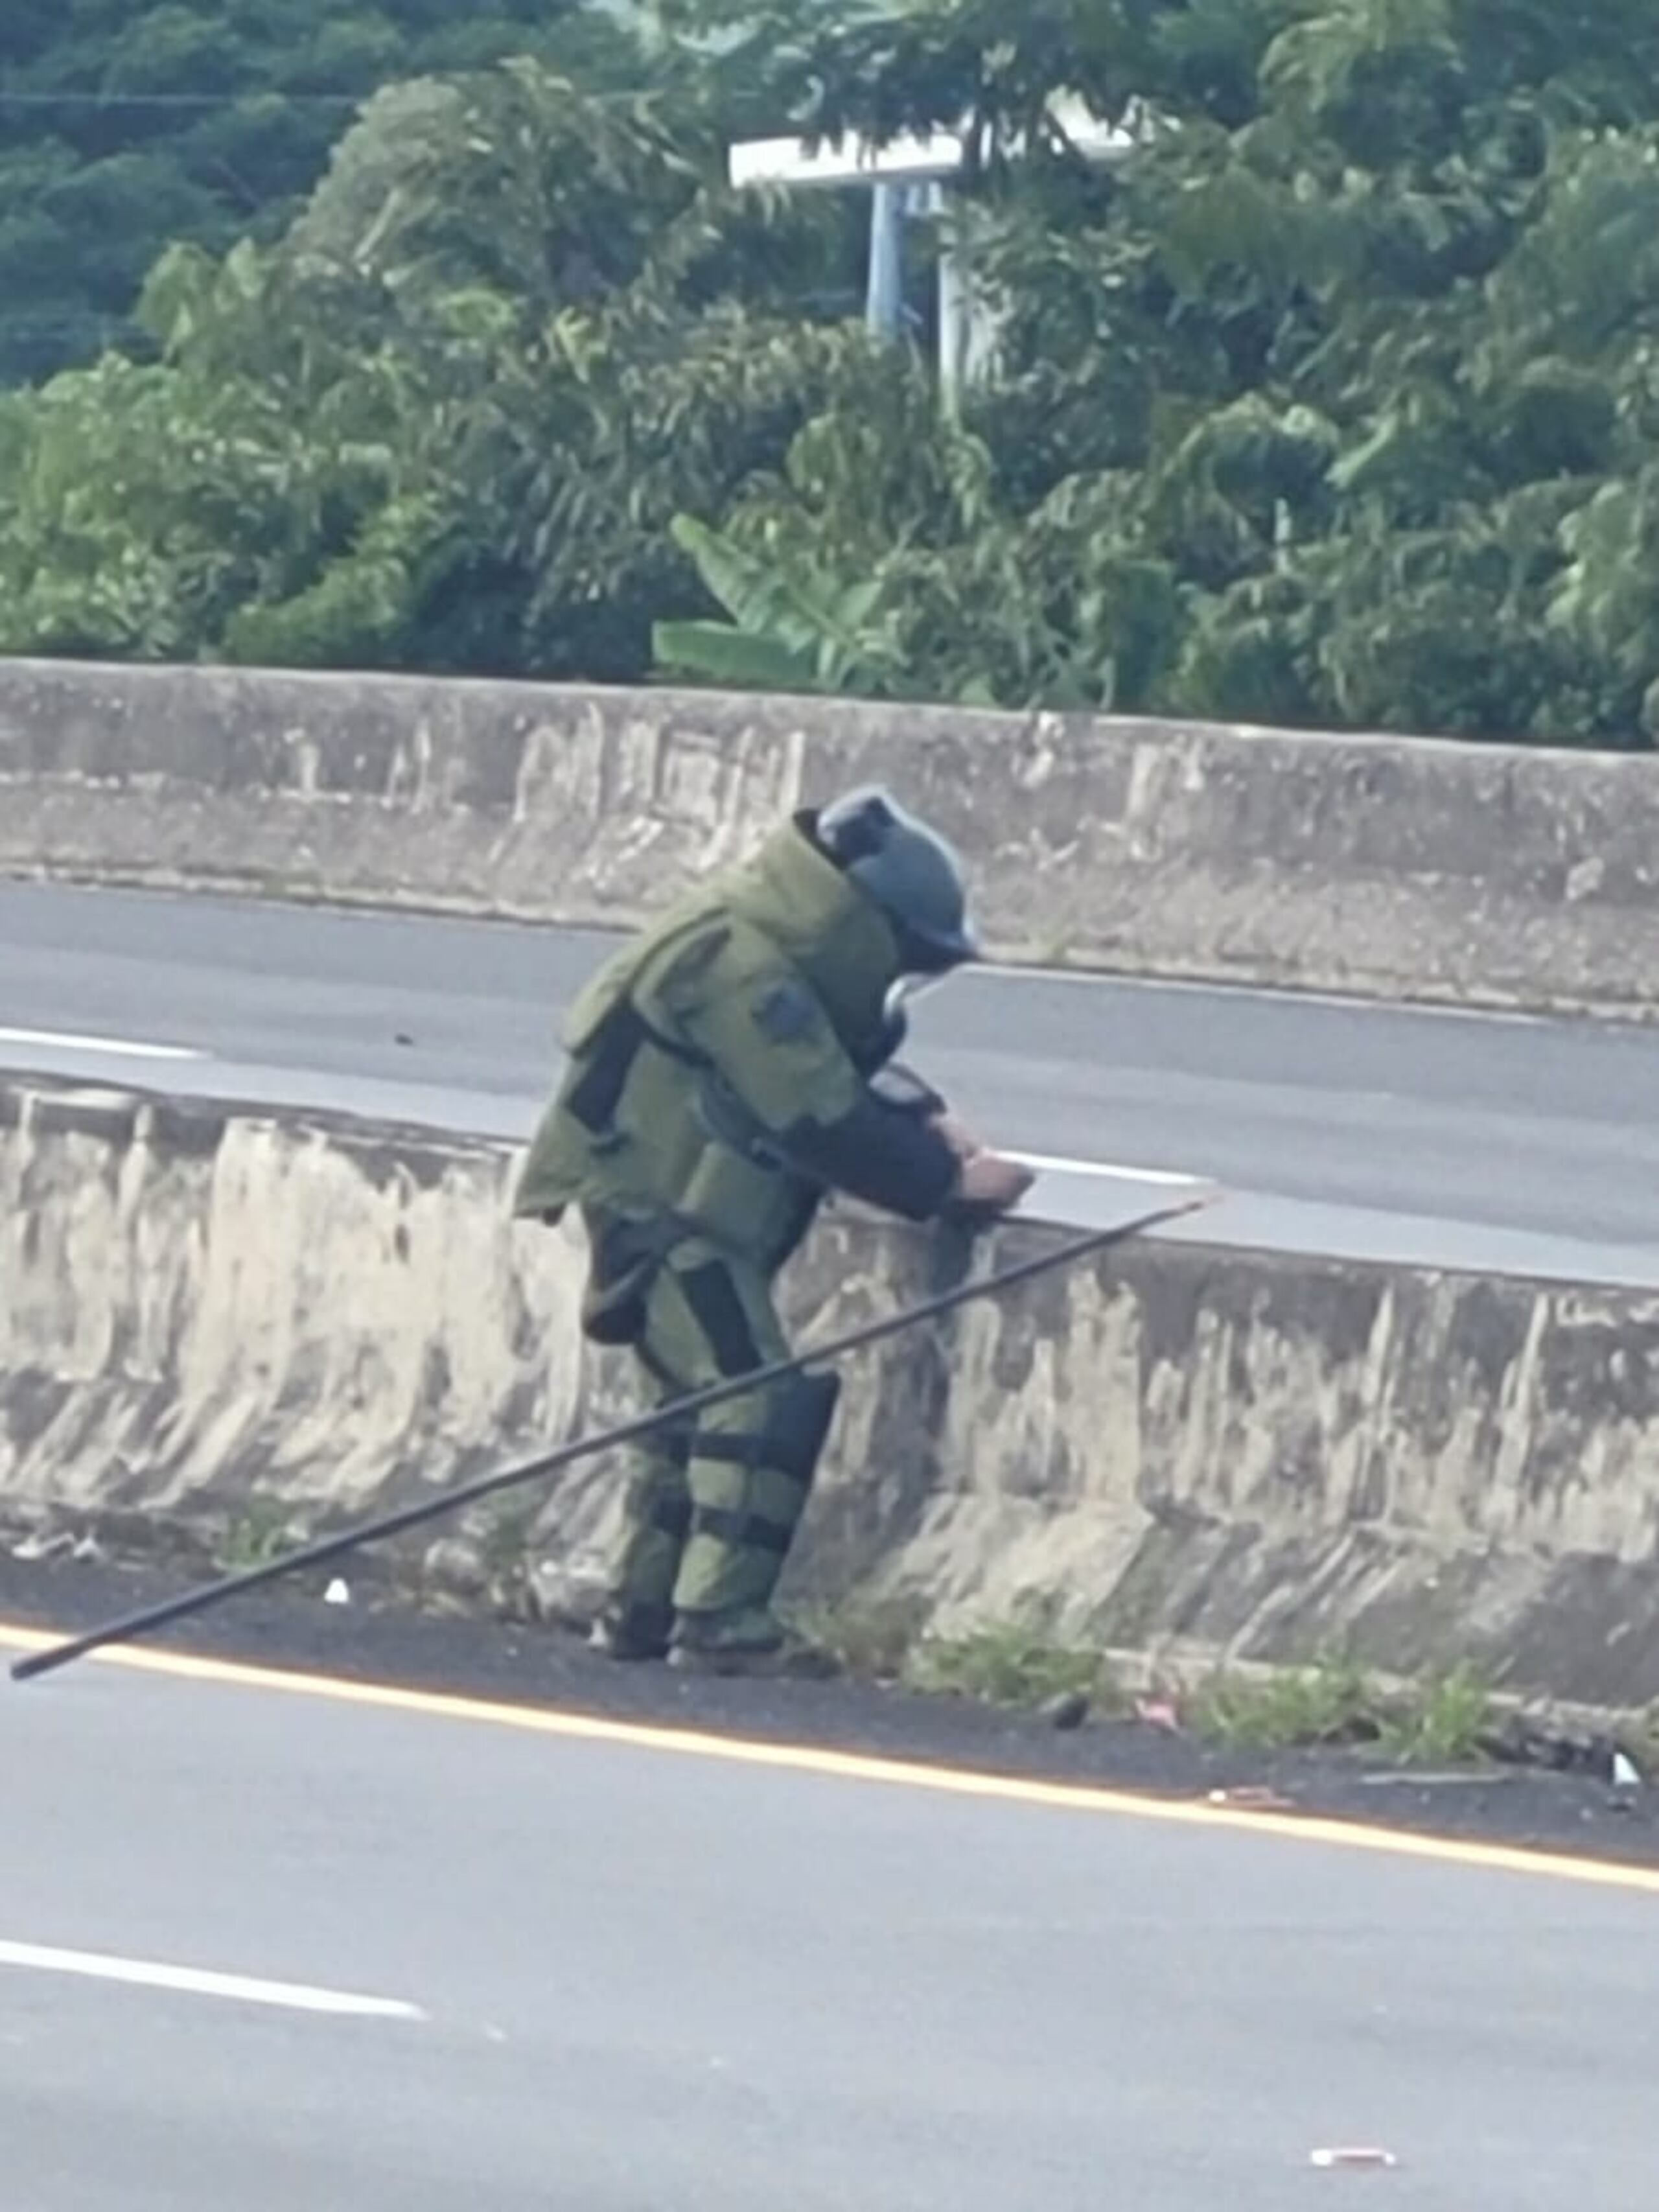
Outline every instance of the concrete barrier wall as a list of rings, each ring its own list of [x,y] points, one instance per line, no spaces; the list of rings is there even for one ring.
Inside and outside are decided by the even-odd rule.
[[[745,851],[784,809],[878,775],[937,815],[969,857],[994,950],[1012,961],[1064,961],[1130,973],[1535,1009],[1659,1012],[1659,759],[1084,718],[1024,717],[747,696],[0,660],[0,868],[164,885],[191,884],[589,923],[631,925],[706,865]]]
[[[1296,1660],[1340,1636],[1371,1664],[1401,1671],[1468,1655],[1504,1668],[1512,1686],[1603,1705],[1659,1696],[1659,1297],[1147,1243],[962,1312],[933,1333],[855,1358],[825,1474],[790,1575],[796,1590],[840,1600],[902,1600],[941,1632],[1033,1609],[1059,1634],[1182,1655]],[[507,1152],[342,1120],[292,1119],[155,1097],[29,1084],[0,1093],[0,1517],[155,1541],[170,1530],[222,1540],[264,1499],[312,1529],[395,1505],[603,1421],[623,1408],[615,1369],[578,1351],[579,1250],[571,1237],[509,1221]],[[788,1280],[789,1311],[817,1336],[955,1278],[969,1256],[958,1243],[847,1214],[825,1222]],[[508,1548],[560,1603],[592,1580],[614,1531],[618,1467],[596,1462],[523,1498],[531,1520]],[[418,1542],[434,1576],[503,1550],[488,1508],[461,1545],[441,1525]],[[1018,1226],[996,1240],[1005,1258],[1049,1231]]]

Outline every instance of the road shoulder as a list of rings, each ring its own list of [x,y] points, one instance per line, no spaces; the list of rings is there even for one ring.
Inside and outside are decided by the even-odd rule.
[[[135,1647],[226,1663],[651,1731],[848,1760],[880,1761],[1021,1784],[1132,1794],[1154,1802],[1249,1811],[1280,1828],[1298,1818],[1363,1825],[1394,1833],[1659,1868],[1659,1789],[1618,1789],[1599,1777],[1509,1767],[1417,1769],[1390,1765],[1366,1749],[1256,1753],[1133,1721],[1093,1717],[1075,1728],[961,1697],[927,1696],[856,1682],[779,1684],[684,1680],[660,1666],[614,1666],[558,1630],[416,1613],[390,1597],[329,1607],[313,1591],[252,1592]],[[84,1630],[184,1589],[188,1577],[166,1567],[0,1559],[0,1624],[60,1636]],[[49,1696],[50,1678],[8,1688],[10,1696]]]

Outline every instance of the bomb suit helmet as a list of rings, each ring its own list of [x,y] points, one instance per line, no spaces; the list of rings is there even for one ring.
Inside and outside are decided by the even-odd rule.
[[[957,853],[943,836],[878,787],[870,785],[847,793],[820,811],[817,823],[817,842],[842,869],[885,915],[895,930],[908,971],[937,975],[981,957],[981,941],[969,913],[965,874]]]

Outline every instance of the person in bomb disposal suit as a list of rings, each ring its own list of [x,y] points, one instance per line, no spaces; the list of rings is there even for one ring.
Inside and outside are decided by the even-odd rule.
[[[960,863],[945,840],[879,789],[868,788],[781,823],[753,859],[702,885],[609,960],[578,998],[566,1030],[567,1068],[521,1169],[514,1212],[550,1224],[578,1209],[591,1253],[581,1328],[597,1344],[629,1347],[658,1405],[787,1357],[772,1285],[833,1188],[912,1220],[1004,1212],[1030,1188],[1029,1171],[977,1144],[934,1092],[892,1063],[905,1033],[901,997],[907,982],[941,975],[978,957]],[[798,1376],[730,1399],[643,1447],[628,1493],[625,1542],[594,1643],[610,1656],[719,1671],[817,1672],[828,1662],[781,1625],[771,1601],[830,1431],[841,1383],[830,1374]]]

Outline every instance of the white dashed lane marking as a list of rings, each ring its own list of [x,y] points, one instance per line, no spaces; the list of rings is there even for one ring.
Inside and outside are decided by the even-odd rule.
[[[248,1977],[242,1975],[0,1939],[0,1972],[8,1969],[73,1977],[313,2014],[419,2021],[428,2017],[420,2008],[400,2000]]]

